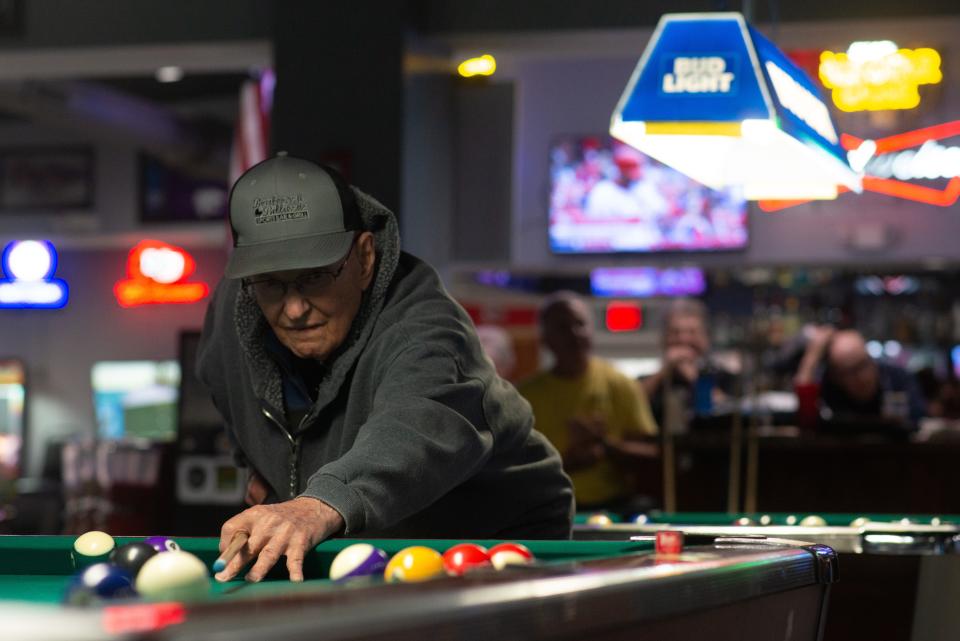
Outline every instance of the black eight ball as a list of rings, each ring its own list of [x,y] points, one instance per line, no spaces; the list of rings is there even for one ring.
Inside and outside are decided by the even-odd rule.
[[[135,578],[142,567],[148,559],[158,553],[156,549],[150,545],[142,542],[135,542],[126,544],[115,549],[111,554],[109,559],[110,563],[126,570],[131,576]]]

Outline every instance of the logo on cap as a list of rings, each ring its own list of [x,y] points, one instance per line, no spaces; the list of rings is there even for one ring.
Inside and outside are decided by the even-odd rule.
[[[309,211],[303,195],[298,193],[294,195],[286,196],[277,195],[269,197],[257,197],[253,204],[256,225],[292,220],[309,218]]]

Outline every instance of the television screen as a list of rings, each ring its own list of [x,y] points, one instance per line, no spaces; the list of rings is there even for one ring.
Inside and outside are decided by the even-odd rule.
[[[173,441],[176,437],[176,418],[180,370],[179,363],[172,361],[108,361],[95,363],[92,369],[92,382],[95,410],[99,436],[105,439],[140,438],[158,441]]]
[[[551,188],[549,210],[549,232],[551,249],[558,253],[596,253],[727,250],[744,248],[748,240],[746,200],[739,189],[712,190],[626,145],[608,137],[569,137],[559,141],[551,149]]]

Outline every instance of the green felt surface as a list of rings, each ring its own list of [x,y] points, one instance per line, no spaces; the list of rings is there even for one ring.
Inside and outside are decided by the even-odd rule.
[[[38,603],[60,603],[71,577],[76,571],[72,554],[73,536],[0,536],[0,601],[28,601]],[[210,599],[246,598],[305,589],[315,589],[318,585],[330,583],[326,578],[331,562],[339,551],[359,540],[337,539],[319,544],[305,560],[304,569],[307,580],[304,585],[295,585],[286,580],[285,569],[281,566],[261,583],[252,585],[238,580],[223,584],[214,581]],[[646,551],[652,547],[649,543],[594,541],[523,541],[541,562],[556,562],[608,557]],[[196,555],[210,567],[218,556],[218,540],[213,538],[177,538],[181,548]],[[393,539],[393,540],[367,540],[391,555],[411,545],[424,545],[442,552],[460,541]],[[116,537],[117,546],[143,539],[137,537]],[[489,547],[501,541],[476,540],[480,544]]]
[[[858,513],[767,512],[729,514],[721,512],[682,512],[674,513],[652,512],[647,515],[650,523],[664,523],[694,525],[732,525],[741,517],[749,518],[756,524],[760,523],[761,517],[765,515],[770,517],[772,525],[789,525],[788,521],[791,516],[795,518],[797,525],[804,517],[814,515],[822,517],[829,526],[848,526],[856,519],[863,517],[871,521],[891,523],[907,518],[911,523],[929,525],[933,519],[939,519],[942,524],[960,524],[960,515],[904,514]]]

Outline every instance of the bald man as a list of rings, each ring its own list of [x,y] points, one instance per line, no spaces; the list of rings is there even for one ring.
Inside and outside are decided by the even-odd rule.
[[[592,355],[593,319],[589,308],[581,298],[572,292],[560,292],[551,296],[540,309],[540,326],[542,342],[554,356],[553,367],[520,384],[519,391],[532,405],[538,431],[542,432],[560,452],[565,469],[572,478],[578,510],[606,509],[622,512],[637,512],[636,479],[637,465],[655,458],[659,451],[651,439],[658,432],[646,396],[631,380],[605,361]]]
[[[909,426],[914,426],[925,413],[923,400],[915,380],[902,368],[888,362],[875,360],[869,355],[863,335],[854,330],[835,330],[829,327],[820,327],[813,332],[796,378],[797,384],[808,384],[816,381],[820,361],[824,362],[823,373],[819,376],[821,383],[820,396],[823,404],[837,420],[878,418],[900,419]],[[902,408],[902,414],[897,417],[898,408]]]

